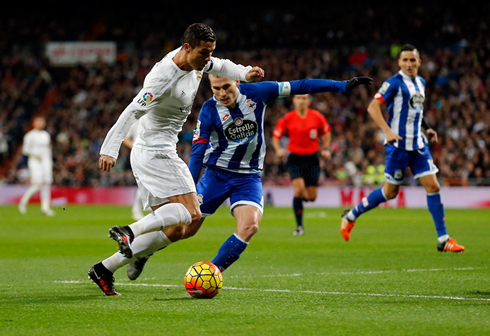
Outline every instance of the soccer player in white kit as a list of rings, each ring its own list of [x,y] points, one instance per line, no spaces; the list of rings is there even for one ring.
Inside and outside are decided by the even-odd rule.
[[[33,121],[33,129],[24,135],[22,153],[28,157],[28,168],[30,176],[30,186],[21,199],[18,206],[20,213],[25,214],[27,211],[27,205],[29,201],[37,192],[41,191],[41,212],[48,216],[54,216],[55,212],[50,208],[51,198],[51,185],[53,181],[52,172],[53,163],[51,145],[51,135],[45,130],[46,122],[43,117],[36,117]]]
[[[138,187],[134,198],[132,206],[132,219],[137,221],[144,217],[142,201],[141,200],[141,193]],[[137,132],[139,123],[137,120],[131,127],[122,144],[131,149],[132,149],[137,136]]]
[[[167,246],[170,242],[163,232],[164,228],[200,222],[201,217],[200,206],[197,196],[195,184],[188,168],[184,161],[177,156],[176,146],[178,135],[191,110],[204,71],[205,72],[247,82],[260,80],[264,75],[262,68],[238,65],[230,61],[212,57],[216,44],[216,38],[212,29],[205,24],[195,23],[188,27],[183,36],[183,45],[165,56],[160,62],[156,63],[145,79],[143,88],[123,112],[104,140],[100,153],[99,168],[109,172],[114,165],[122,142],[132,124],[139,118],[138,135],[131,152],[131,162],[133,173],[140,188],[144,209],[154,211],[130,226],[115,226],[110,229],[110,237],[117,241],[120,251],[90,268],[88,275],[101,289],[107,296],[120,295],[115,291],[113,273],[119,268],[135,261],[140,255],[145,256]]]

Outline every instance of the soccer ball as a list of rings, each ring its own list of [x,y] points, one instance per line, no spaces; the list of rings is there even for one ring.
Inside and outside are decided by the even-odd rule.
[[[220,269],[212,263],[207,261],[202,261],[194,264],[188,269],[184,279],[186,291],[192,296],[196,298],[212,298],[219,293],[223,285],[223,278]]]

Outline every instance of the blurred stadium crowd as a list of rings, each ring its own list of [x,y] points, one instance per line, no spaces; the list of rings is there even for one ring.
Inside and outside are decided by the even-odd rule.
[[[375,9],[365,4],[346,10],[345,5],[330,5],[321,9],[301,7],[275,9],[263,8],[249,17],[240,19],[233,14],[218,14],[210,8],[180,16],[176,8],[168,7],[139,14],[121,10],[96,15],[87,10],[55,17],[32,11],[24,13],[22,18],[3,13],[0,17],[0,176],[4,183],[24,183],[26,178],[26,162],[18,149],[34,115],[43,113],[47,120],[47,131],[52,135],[54,164],[54,185],[65,186],[135,185],[129,162],[129,150],[123,147],[114,171],[107,175],[98,169],[99,148],[108,130],[141,87],[144,78],[154,64],[167,52],[179,46],[181,35],[191,22],[206,22],[212,26],[218,37],[216,56],[230,59],[237,63],[259,65],[266,71],[266,80],[280,81],[307,78],[325,78],[343,80],[362,74],[374,78],[374,86],[361,88],[350,94],[316,94],[311,107],[323,113],[332,127],[333,159],[323,163],[322,184],[335,185],[381,184],[384,178],[382,172],[384,159],[383,136],[367,114],[366,108],[382,82],[399,70],[396,60],[398,45],[410,42],[418,47],[422,56],[422,64],[419,74],[427,80],[425,118],[439,132],[439,144],[430,147],[435,163],[440,169],[439,177],[443,185],[490,185],[490,34],[488,23],[489,3],[477,6],[450,5],[438,6],[405,4],[387,5]],[[65,68],[52,67],[44,56],[44,44],[48,41],[75,41],[79,40],[116,41],[118,48],[117,62],[113,66],[101,62]],[[181,133],[178,151],[185,161],[189,159],[193,129],[202,103],[212,95],[205,76],[191,114]],[[283,164],[276,162],[273,149],[269,142],[263,179],[266,184],[289,184]],[[270,141],[275,122],[292,108],[290,99],[279,99],[268,108],[265,132]],[[406,184],[417,183],[408,177]]]

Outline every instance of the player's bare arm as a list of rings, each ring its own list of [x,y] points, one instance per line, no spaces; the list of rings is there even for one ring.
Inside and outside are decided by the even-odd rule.
[[[331,159],[331,152],[329,148],[330,147],[331,139],[331,133],[329,132],[320,137],[321,138],[322,148],[320,152],[320,157],[323,159]]]
[[[280,146],[280,139],[272,137],[272,143],[275,150],[276,155],[276,159],[279,163],[286,155],[286,150]]]
[[[367,110],[369,114],[372,118],[378,127],[384,132],[386,140],[388,144],[394,144],[398,140],[402,140],[403,138],[397,134],[393,132],[389,126],[384,118],[381,110],[381,106],[383,103],[379,100],[373,99],[369,105]]]

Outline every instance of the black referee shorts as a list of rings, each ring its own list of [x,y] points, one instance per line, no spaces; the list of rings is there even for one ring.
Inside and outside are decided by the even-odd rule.
[[[286,165],[289,174],[292,180],[296,178],[303,178],[305,182],[305,186],[318,186],[320,172],[319,159],[317,153],[309,155],[304,155],[290,154],[287,160]]]

